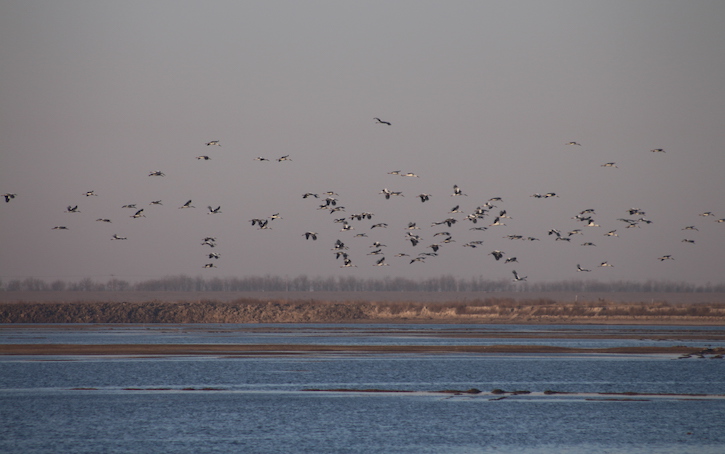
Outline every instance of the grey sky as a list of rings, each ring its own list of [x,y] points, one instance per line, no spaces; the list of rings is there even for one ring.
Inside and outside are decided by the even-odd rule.
[[[16,198],[0,205],[0,279],[27,277],[106,280],[112,274],[132,281],[183,273],[193,276],[297,275],[417,278],[450,274],[460,277],[511,278],[513,268],[533,282],[567,279],[725,281],[725,223],[714,222],[725,217],[725,50],[725,2],[717,1],[509,1],[423,2],[419,1],[193,2],[165,1],[4,1],[0,7],[0,134],[0,193],[18,193]],[[316,210],[322,199],[302,199],[302,193],[335,191],[344,214]],[[448,230],[455,239],[421,264],[408,261],[443,237],[432,234]],[[462,219],[493,196],[504,200],[476,225]],[[350,221],[355,230],[343,233],[333,219],[365,211],[374,213],[372,220]],[[337,238],[346,243],[354,268],[342,268],[331,250]],[[641,208],[652,223],[625,229],[628,208]],[[417,221],[423,241],[415,248],[405,238],[407,223]],[[598,227],[586,227],[571,217],[591,207]],[[373,241],[383,242],[387,267],[372,266],[380,256],[369,255]],[[284,218],[271,221],[272,229],[259,230],[248,221],[278,213]],[[548,229],[566,231],[583,230],[569,242],[554,240]],[[468,229],[488,225],[503,208],[511,218],[483,232]],[[497,248],[520,263],[496,262],[489,253]],[[203,269],[210,251],[221,253],[215,269]],[[430,227],[451,215],[460,221],[451,227]],[[386,201],[378,192],[385,188],[405,194]],[[144,209],[145,218],[132,219],[131,202]],[[200,245],[205,236],[217,237],[216,249]],[[541,241],[508,240],[505,235],[533,236]],[[393,170],[418,173],[419,178],[388,175]],[[555,191],[559,198],[537,199],[530,195]],[[307,230],[320,232],[317,242],[303,239]],[[207,205],[221,206],[221,215],[207,215]],[[469,195],[452,198],[454,183]],[[462,247],[472,240],[484,240],[479,248]],[[81,213],[64,213],[67,205],[78,205]],[[196,209],[177,209],[190,198]],[[392,127],[375,123],[374,116],[392,122]],[[148,177],[151,170],[162,170],[166,177]],[[415,195],[433,194],[424,204]],[[129,238],[125,241],[110,241],[113,234]],[[458,204],[464,214],[448,214]],[[218,138],[222,147],[204,145]],[[592,272],[576,272],[577,263]],[[603,236],[616,228],[619,237]],[[381,221],[389,227],[369,229]],[[657,260],[668,253],[676,260]],[[617,169],[600,166],[615,161]],[[284,154],[293,161],[276,162]],[[694,224],[699,231],[680,230]],[[598,267],[605,260],[615,267]]]

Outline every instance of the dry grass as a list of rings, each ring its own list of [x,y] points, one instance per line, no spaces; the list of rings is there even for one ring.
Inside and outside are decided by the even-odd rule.
[[[664,302],[636,303],[620,303],[601,300],[594,302],[561,302],[544,298],[525,300],[509,298],[491,298],[432,303],[426,302],[364,301],[345,302],[308,299],[300,300],[265,300],[245,298],[229,302],[206,300],[195,301],[95,302],[24,302],[0,303],[0,323],[352,323],[408,322],[419,323],[632,323],[665,324],[703,324],[714,325],[725,324],[725,303],[675,304]]]

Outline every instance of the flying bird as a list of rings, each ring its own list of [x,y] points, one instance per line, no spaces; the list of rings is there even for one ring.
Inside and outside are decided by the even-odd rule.
[[[512,273],[514,276],[513,282],[525,281],[527,278],[527,276],[519,276],[516,270],[512,270]]]
[[[12,199],[13,199],[18,195],[15,193],[6,193],[1,196],[5,198],[5,202],[7,203]]]
[[[572,145],[581,146],[581,144],[577,142],[573,141],[567,143],[564,145]]]
[[[209,210],[207,214],[217,214],[221,213],[220,209],[221,207],[219,206],[215,208],[211,207],[213,206],[208,206],[208,210]]]
[[[458,185],[454,185],[453,188],[454,193],[450,196],[459,196],[464,195],[462,196],[467,196],[467,194],[464,194]]]
[[[196,159],[199,160],[211,160],[211,158],[210,157],[205,155],[200,155],[202,156],[197,156]]]
[[[127,237],[122,237],[114,233],[111,239],[112,240],[127,240]]]
[[[375,116],[374,121],[375,119],[377,124],[382,124],[390,126],[391,124],[390,122],[381,120],[380,118],[376,117]]]
[[[162,177],[166,175],[162,172],[163,171],[157,170],[155,171],[151,171],[149,174],[149,176],[160,176]]]
[[[195,208],[192,204],[191,206],[192,200],[188,200],[185,204],[180,207],[179,208],[179,209],[190,208]]]
[[[206,146],[219,146],[221,147],[220,141],[218,140],[213,140],[206,143]]]
[[[505,253],[501,251],[497,250],[495,250],[491,252],[490,251],[489,255],[493,255],[496,261],[498,261],[502,258]]]
[[[305,235],[305,239],[309,240],[310,238],[313,240],[317,240],[317,232],[308,231],[303,234],[304,237]]]

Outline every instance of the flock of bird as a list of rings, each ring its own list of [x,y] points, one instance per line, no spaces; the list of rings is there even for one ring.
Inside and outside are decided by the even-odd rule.
[[[395,257],[398,262],[404,261],[411,265],[424,263],[455,247],[456,240],[452,231],[467,223],[468,230],[481,232],[506,226],[506,220],[513,219],[504,208],[498,206],[504,202],[501,196],[491,197],[466,212],[458,201],[470,197],[455,183],[450,194],[451,208],[428,226],[419,226],[417,222],[408,221],[406,225],[393,227],[387,222],[379,221],[374,213],[365,211],[348,213],[337,193],[333,191],[319,192],[306,192],[300,195],[302,199],[317,201],[315,209],[328,213],[330,222],[340,225],[338,237],[329,239],[331,257],[339,262],[341,268],[352,268],[361,263],[350,251],[349,242],[356,238],[370,238],[369,252],[365,254],[373,257],[372,266],[390,266],[390,261],[385,257]],[[595,220],[596,212],[592,207],[573,213],[572,219],[579,223],[581,227],[565,230],[552,228],[545,232],[550,240],[570,243],[586,230],[593,231],[601,227]],[[639,207],[623,210],[627,215],[616,220],[622,224],[621,229],[612,229],[599,233],[603,237],[618,237],[622,229],[640,228],[653,223]],[[394,251],[388,254],[388,247],[375,237],[375,232],[390,228],[398,228],[402,230],[400,238],[411,245],[406,251]],[[207,260],[199,266],[206,269],[216,268],[222,253],[216,252],[217,238],[209,236],[201,239],[201,245],[209,249],[205,256]],[[251,226],[261,230],[270,230],[275,223],[283,219],[279,212],[268,216],[249,219]],[[509,264],[520,263],[518,259],[497,248],[488,252],[494,263]],[[405,196],[404,192],[386,187],[377,192],[386,201]],[[120,208],[133,210],[129,217],[135,219],[146,218],[145,208],[128,203]],[[535,236],[508,234],[501,238],[513,241],[533,242],[543,240]],[[315,231],[310,230],[300,233],[304,240],[315,241],[323,240],[323,235]],[[417,173],[393,169],[388,175],[406,178],[421,178]],[[462,247],[474,249],[483,248],[484,239],[460,242]],[[555,192],[530,194],[535,199],[559,198]],[[206,215],[219,215],[223,213],[220,205],[214,206],[208,205]],[[420,193],[413,196],[422,203],[428,202],[435,196],[428,193]],[[515,269],[510,269],[514,282],[526,281],[527,277],[519,274]],[[81,212],[78,204],[67,205],[65,213],[76,214]],[[147,175],[154,178],[167,176],[162,170],[152,170]],[[3,197],[8,204],[18,197],[16,193],[4,193]],[[113,241],[124,241],[128,238],[115,232],[109,239]],[[177,209],[194,209],[193,200],[188,200]],[[206,147],[222,147],[219,139],[206,142]],[[575,271],[588,273],[593,270],[577,263]],[[674,260],[673,255],[668,254],[657,257],[660,262]],[[273,159],[279,162],[293,161],[288,154]],[[695,225],[683,226],[682,231],[690,232],[699,230]],[[386,126],[393,124],[376,117],[374,123]],[[615,162],[601,163],[601,167],[619,168]],[[90,190],[81,194],[86,197],[97,197],[96,191]],[[597,245],[592,241],[582,241],[579,246],[592,247]],[[435,229],[426,240],[421,229]],[[197,160],[210,161],[212,156],[206,155],[195,156]],[[598,268],[614,267],[606,260],[599,263]],[[710,211],[701,213],[702,218],[716,217]],[[53,230],[70,230],[65,225],[56,225]],[[253,159],[263,163],[271,159],[259,156]],[[97,222],[112,223],[111,219],[98,217]],[[682,238],[683,243],[694,244],[695,240],[691,238]],[[148,205],[163,205],[161,200],[153,200]],[[580,143],[572,141],[564,145],[581,147]],[[654,153],[666,153],[663,148],[649,150]],[[715,221],[725,224],[725,217]]]

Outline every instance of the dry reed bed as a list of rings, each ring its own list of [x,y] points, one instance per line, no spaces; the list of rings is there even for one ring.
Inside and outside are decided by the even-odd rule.
[[[659,324],[703,324],[714,325],[725,324],[725,303],[673,304],[665,302],[643,303],[587,302],[558,302],[548,299],[517,300],[505,298],[488,298],[471,301],[430,303],[363,301],[278,300],[239,299],[232,302],[204,301],[190,302],[186,301],[174,302],[158,301],[136,302],[76,302],[72,303],[24,302],[0,303],[0,323],[372,323],[395,322],[418,323],[636,323]]]

